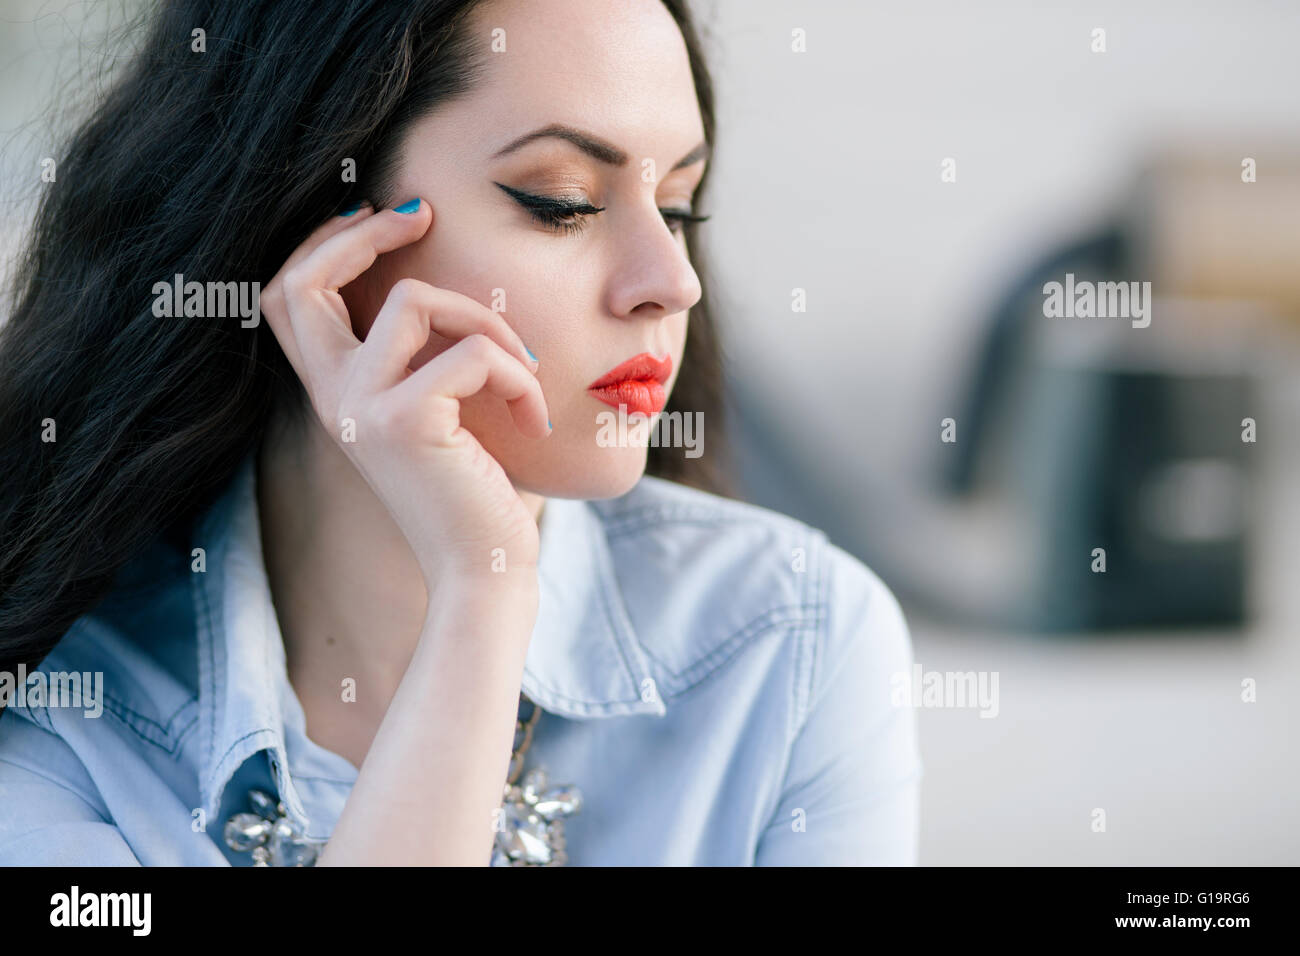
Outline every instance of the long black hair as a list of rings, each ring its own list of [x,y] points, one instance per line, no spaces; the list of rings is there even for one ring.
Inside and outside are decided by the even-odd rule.
[[[269,282],[292,250],[330,213],[363,198],[378,208],[389,206],[400,138],[411,122],[472,87],[486,42],[466,27],[475,0],[170,0],[159,7],[130,65],[72,136],[38,205],[29,241],[16,265],[12,315],[0,330],[0,670],[39,663],[75,620],[105,598],[122,566],[158,536],[182,526],[213,499],[259,442],[274,408],[310,411],[305,392],[265,321],[249,328],[233,319],[159,318],[153,314],[154,285],[181,273],[187,280]],[[717,491],[722,365],[707,296],[693,310],[683,363],[668,411],[703,411],[711,427],[709,463],[651,447],[650,473]],[[713,90],[686,0],[661,0],[683,31],[707,139],[714,140]],[[693,224],[686,234],[696,271],[706,283]],[[343,161],[355,160],[356,182],[344,181]]]

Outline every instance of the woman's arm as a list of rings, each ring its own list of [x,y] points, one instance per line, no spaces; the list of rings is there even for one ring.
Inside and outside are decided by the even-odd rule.
[[[458,581],[431,596],[429,613],[419,644],[372,743],[331,838],[316,865],[487,865],[491,855],[493,814],[500,806],[512,747],[524,661],[538,606],[536,574],[491,574],[489,579]]]
[[[501,806],[526,652],[537,614],[539,533],[535,519],[499,465],[460,423],[460,401],[485,392],[505,401],[517,428],[538,440],[551,434],[546,404],[536,377],[537,362],[503,316],[470,298],[409,277],[395,281],[361,341],[340,291],[371,267],[379,256],[418,241],[432,226],[432,209],[418,198],[393,209],[367,209],[323,223],[290,257],[262,294],[263,311],[286,355],[302,380],[321,424],[381,500],[410,544],[424,578],[428,611],[419,642],[369,749],[330,841],[318,861],[321,865],[489,865],[493,812]],[[412,371],[416,356],[434,334],[454,344]],[[494,572],[492,554],[506,554],[510,571]]]

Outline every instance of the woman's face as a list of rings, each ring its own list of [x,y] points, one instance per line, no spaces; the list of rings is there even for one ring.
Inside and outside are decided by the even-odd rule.
[[[671,359],[670,390],[680,367],[690,309],[702,295],[675,212],[691,212],[692,195],[704,171],[704,132],[684,41],[661,0],[491,0],[474,10],[472,27],[484,43],[497,45],[473,90],[413,125],[403,144],[396,202],[419,196],[432,205],[432,225],[419,241],[380,258],[367,274],[343,291],[358,335],[364,337],[394,281],[407,275],[466,295],[501,312],[536,357],[553,431],[546,439],[526,439],[514,426],[504,402],[484,392],[462,403],[462,421],[520,489],[555,497],[601,498],[623,494],[642,476],[647,452],[642,441],[609,446],[602,413],[619,414],[588,388],[616,366],[642,353]],[[588,204],[602,212],[567,217],[569,225],[546,225],[501,186],[525,195]],[[435,334],[410,365],[415,369],[454,343]],[[571,130],[573,135],[533,135],[547,127]],[[644,397],[654,389],[633,385],[625,395]]]

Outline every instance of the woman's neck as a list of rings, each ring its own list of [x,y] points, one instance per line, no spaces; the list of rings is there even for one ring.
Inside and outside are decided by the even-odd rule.
[[[409,664],[424,625],[428,594],[421,570],[401,530],[360,473],[313,418],[305,426],[275,418],[268,429],[257,459],[257,488],[263,555],[285,649],[290,681],[307,713],[309,735],[323,745],[328,738],[343,755],[363,755]],[[356,700],[345,709],[338,706],[347,677],[355,680]],[[525,493],[524,500],[538,516],[545,498]]]

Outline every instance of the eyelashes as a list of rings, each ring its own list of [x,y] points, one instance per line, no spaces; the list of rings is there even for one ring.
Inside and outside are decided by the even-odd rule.
[[[560,199],[529,194],[498,182],[494,183],[509,195],[535,220],[550,229],[562,234],[575,234],[583,229],[586,217],[604,211],[604,207],[596,207],[586,202]]]
[[[606,207],[596,207],[587,202],[535,195],[518,190],[498,182],[493,183],[509,195],[537,222],[550,230],[562,235],[573,235],[582,231],[589,217],[604,211]],[[672,232],[680,233],[686,223],[699,223],[709,220],[709,216],[695,215],[688,210],[660,208],[660,212]]]

